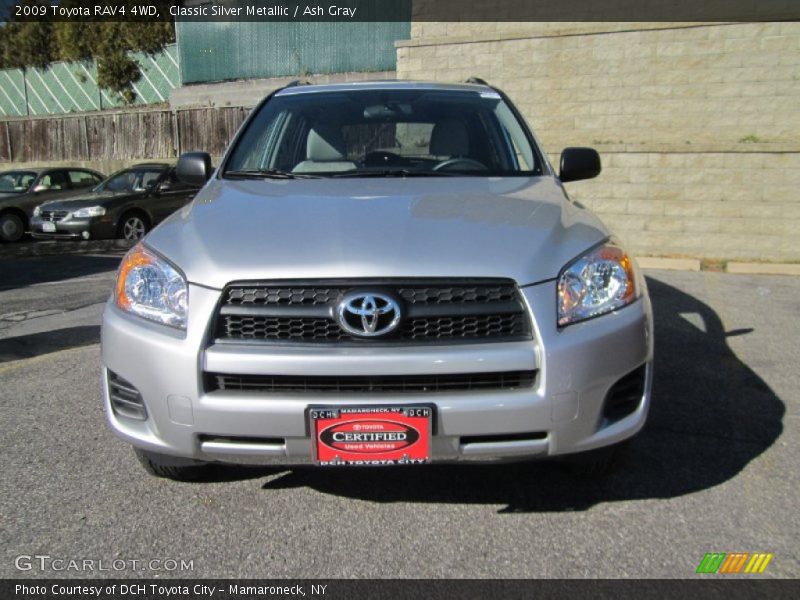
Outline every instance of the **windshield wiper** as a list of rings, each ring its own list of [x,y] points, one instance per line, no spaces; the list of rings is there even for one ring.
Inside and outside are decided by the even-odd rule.
[[[365,171],[348,171],[329,175],[329,177],[401,177],[441,177],[458,176],[459,174],[454,172],[436,171],[423,171],[399,169],[391,169],[374,171],[373,170]]]
[[[305,173],[292,173],[276,169],[247,169],[245,170],[230,170],[223,172],[225,177],[249,178],[264,179],[262,178],[277,179],[295,179],[302,178],[306,179],[313,178],[319,178],[319,176]]]

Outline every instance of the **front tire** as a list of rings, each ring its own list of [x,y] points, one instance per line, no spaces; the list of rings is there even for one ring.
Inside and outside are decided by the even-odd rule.
[[[163,455],[134,448],[137,459],[146,471],[152,476],[179,481],[197,482],[205,480],[208,476],[212,466],[207,463]]]
[[[0,215],[0,240],[7,242],[17,242],[24,236],[25,226],[23,219],[19,216],[11,212]]]
[[[145,236],[149,229],[149,223],[146,217],[141,212],[132,212],[124,215],[120,221],[119,230],[119,237],[129,241],[139,241]]]

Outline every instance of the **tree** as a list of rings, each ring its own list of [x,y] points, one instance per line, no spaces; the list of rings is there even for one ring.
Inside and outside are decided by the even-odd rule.
[[[23,69],[31,67],[45,68],[57,57],[57,52],[53,42],[53,25],[46,21],[33,21],[31,22],[14,22],[8,23],[3,27],[0,45],[1,56],[0,61],[4,68],[19,68]]]
[[[5,25],[0,36],[0,68],[46,67],[55,60],[76,61],[96,60],[99,86],[119,94],[129,103],[135,99],[133,84],[141,78],[141,66],[131,57],[131,53],[138,52],[153,55],[163,51],[165,45],[175,41],[174,25],[167,11],[162,11],[161,20],[130,20],[136,2],[129,0],[121,3],[126,9],[126,21],[85,22],[77,19],[52,23],[45,21],[21,22],[10,22]],[[95,3],[82,0],[62,0],[59,5],[64,8],[77,7],[93,7]],[[27,0],[27,4],[43,4],[37,0]]]

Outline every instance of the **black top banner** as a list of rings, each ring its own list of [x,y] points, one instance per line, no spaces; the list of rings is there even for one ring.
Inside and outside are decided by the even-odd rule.
[[[241,22],[379,22],[402,21],[425,22],[676,22],[724,22],[800,20],[800,2],[796,0],[363,0],[330,0],[306,1],[284,0],[190,0],[168,2],[143,0],[104,0],[93,2],[82,0],[25,1],[0,0],[0,21],[74,21],[78,22],[175,20],[180,21]]]

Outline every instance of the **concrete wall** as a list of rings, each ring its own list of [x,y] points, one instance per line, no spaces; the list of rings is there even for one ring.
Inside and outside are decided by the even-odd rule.
[[[567,184],[572,197],[597,211],[637,255],[800,261],[800,23],[693,24],[665,23],[414,23],[410,41],[397,43],[399,78],[457,82],[476,75],[505,90],[529,120],[554,164],[563,146],[590,145],[600,150],[605,169],[597,180]]]

